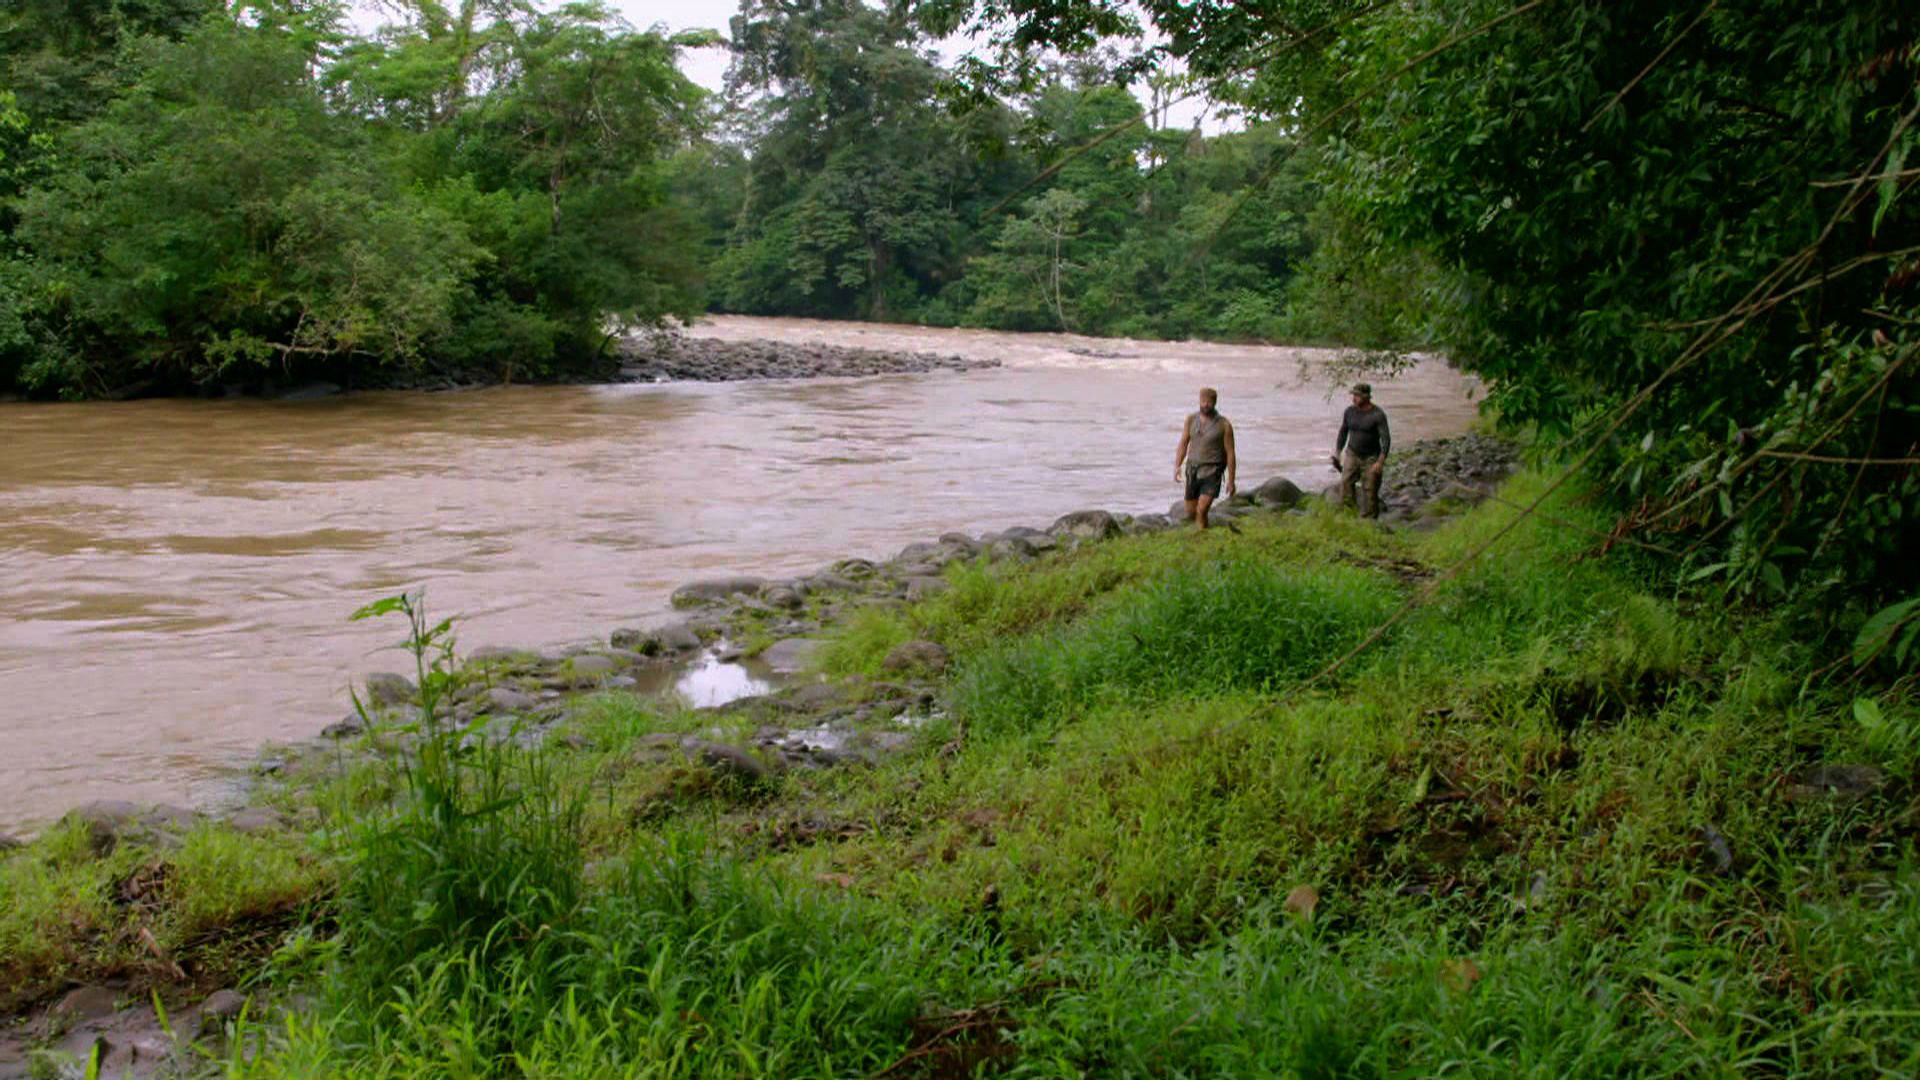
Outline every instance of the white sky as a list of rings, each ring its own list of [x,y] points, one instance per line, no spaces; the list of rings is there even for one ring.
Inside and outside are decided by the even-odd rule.
[[[729,20],[738,10],[738,0],[607,0],[608,4],[637,29],[647,29],[660,25],[670,32],[699,28],[713,29],[727,36]],[[690,79],[715,92],[721,90],[730,56],[724,48],[682,49],[680,66]],[[1209,113],[1207,103],[1199,98],[1172,107],[1167,122],[1174,127],[1188,127],[1198,118],[1209,133],[1240,125]],[[938,52],[949,62],[975,48],[975,43],[962,35],[936,43]],[[365,29],[384,21],[368,0],[358,0],[356,22]]]

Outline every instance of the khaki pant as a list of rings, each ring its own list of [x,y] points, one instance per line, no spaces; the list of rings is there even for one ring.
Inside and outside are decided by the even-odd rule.
[[[1380,460],[1379,455],[1359,457],[1351,449],[1342,451],[1340,487],[1343,505],[1354,508],[1356,501],[1356,485],[1360,492],[1359,509],[1363,517],[1377,519],[1380,515],[1379,492],[1384,469],[1378,473],[1370,471],[1372,465]]]

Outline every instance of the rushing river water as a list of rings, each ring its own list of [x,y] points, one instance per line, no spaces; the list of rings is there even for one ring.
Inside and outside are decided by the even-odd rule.
[[[841,380],[486,389],[452,394],[377,393],[306,402],[190,401],[0,406],[0,830],[32,826],[95,797],[192,802],[217,798],[266,741],[306,738],[345,712],[347,680],[371,670],[403,669],[395,621],[349,624],[347,614],[372,598],[423,586],[434,611],[460,614],[460,644],[562,645],[667,618],[666,594],[684,580],[727,572],[806,573],[842,556],[880,557],[945,531],[1039,526],[1080,507],[1162,511],[1178,495],[1171,466],[1178,428],[1200,385],[1215,385],[1237,430],[1243,488],[1280,474],[1318,490],[1344,395],[1300,372],[1327,355],[1291,349],[1157,343],[781,320],[721,319],[695,332],[723,338],[821,342],[999,358],[998,370]],[[1459,432],[1474,416],[1470,380],[1435,363],[1375,387],[1400,442]]]

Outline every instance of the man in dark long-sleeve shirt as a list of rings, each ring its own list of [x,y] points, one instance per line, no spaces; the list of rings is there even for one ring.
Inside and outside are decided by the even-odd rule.
[[[1379,491],[1391,440],[1386,412],[1371,402],[1371,386],[1365,382],[1352,386],[1352,405],[1345,410],[1336,442],[1333,464],[1341,470],[1341,491],[1343,503],[1351,508],[1356,502],[1356,486],[1360,487],[1359,509],[1363,516],[1377,519],[1380,512]]]

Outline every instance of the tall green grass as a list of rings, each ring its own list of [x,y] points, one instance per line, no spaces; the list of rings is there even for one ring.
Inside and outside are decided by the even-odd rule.
[[[1245,557],[1233,557],[1168,572],[1136,588],[1125,600],[1076,625],[1029,634],[985,649],[963,663],[952,692],[953,708],[972,730],[990,735],[1007,732],[1049,731],[1102,705],[1156,701],[1173,695],[1276,690],[1307,677],[1358,642],[1393,610],[1397,593],[1381,574],[1338,566],[1299,569]]]

